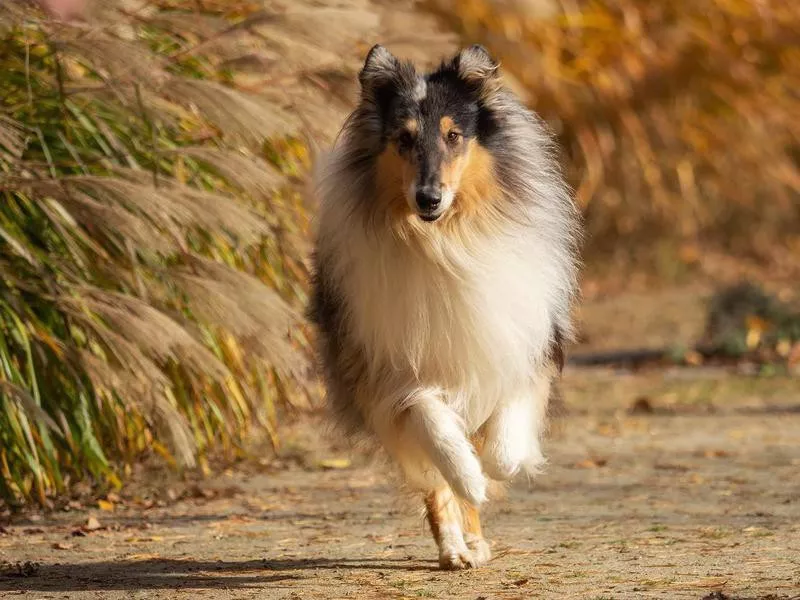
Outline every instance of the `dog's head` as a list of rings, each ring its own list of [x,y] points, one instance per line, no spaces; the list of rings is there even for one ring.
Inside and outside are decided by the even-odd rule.
[[[380,152],[376,162],[376,177],[379,196],[395,210],[406,214],[410,211],[426,222],[433,222],[446,215],[473,211],[496,191],[492,156],[485,144],[497,127],[490,106],[492,97],[500,88],[497,64],[483,47],[475,45],[464,50],[431,73],[418,74],[410,63],[400,61],[382,46],[377,45],[370,50],[359,78],[362,89],[362,109],[372,111],[380,139]]]

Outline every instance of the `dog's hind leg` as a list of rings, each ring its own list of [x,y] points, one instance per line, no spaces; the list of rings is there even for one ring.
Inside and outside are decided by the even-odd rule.
[[[478,507],[464,501],[461,508],[462,512],[465,543],[472,553],[473,561],[479,565],[484,564],[490,560],[491,556],[491,552],[489,543],[483,536],[480,517],[480,512]],[[485,437],[481,431],[471,436],[470,440],[478,454],[481,455],[485,442]]]
[[[485,563],[489,558],[487,545],[484,554],[474,551],[466,540],[462,529],[462,512],[459,501],[454,495],[451,489],[445,485],[429,493],[425,499],[426,515],[439,550],[439,563],[441,568],[453,570],[477,567]],[[473,519],[465,513],[463,517]],[[478,530],[480,526],[478,521]]]
[[[422,392],[416,396],[405,411],[404,417],[405,436],[419,446],[458,496],[474,505],[480,505],[486,498],[487,482],[472,444],[467,439],[462,421],[454,411],[443,402],[439,394],[435,392]]]
[[[472,560],[475,566],[483,565],[491,559],[491,552],[489,544],[483,536],[481,526],[479,509],[469,503],[465,503],[462,508],[462,512],[464,529],[464,539],[467,546],[471,552]]]
[[[529,472],[535,472],[545,461],[541,449],[540,442],[546,426],[546,416],[551,384],[551,374],[545,371],[537,376],[530,388],[500,404],[484,426],[482,431],[484,439],[480,454],[481,462],[486,473],[493,479],[504,481],[511,479],[523,467]]]

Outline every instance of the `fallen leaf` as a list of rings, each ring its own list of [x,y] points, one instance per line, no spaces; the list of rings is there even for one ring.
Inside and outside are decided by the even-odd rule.
[[[588,458],[575,464],[575,467],[580,468],[597,468],[605,466],[607,463],[607,459],[599,458]]]
[[[102,526],[97,518],[90,516],[87,520],[87,522],[83,525],[82,530],[88,532],[95,531],[102,528]]]
[[[132,543],[155,542],[163,541],[163,536],[148,536],[146,537],[133,537],[125,539],[125,542]]]
[[[645,396],[641,396],[636,398],[629,410],[629,414],[652,414],[654,410],[650,400]]]
[[[598,434],[607,437],[616,437],[619,433],[617,429],[613,426],[609,424],[600,424],[596,430]]]
[[[696,351],[692,350],[685,353],[684,357],[684,361],[689,365],[694,366],[698,366],[702,365],[704,361],[702,355]]]
[[[730,456],[730,452],[724,450],[718,449],[713,450],[709,449],[704,451],[703,456],[706,458],[717,458],[728,457]]]
[[[323,459],[318,462],[318,467],[325,469],[345,469],[350,467],[351,463],[350,459],[346,458],[331,458],[327,459]]]
[[[109,492],[106,496],[106,499],[110,502],[114,503],[118,503],[121,502],[121,498],[117,493],[113,492]]]
[[[770,325],[767,321],[755,315],[747,316],[746,323],[747,327],[746,344],[749,349],[754,349],[759,345],[763,332],[769,329]]]
[[[51,548],[58,550],[68,550],[73,548],[75,544],[69,544],[61,542],[57,542],[52,544]]]
[[[111,502],[106,500],[98,500],[97,502],[98,508],[99,508],[104,511],[113,511],[115,507],[114,503]]]

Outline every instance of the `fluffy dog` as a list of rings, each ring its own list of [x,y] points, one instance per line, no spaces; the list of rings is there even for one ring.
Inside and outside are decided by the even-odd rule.
[[[562,345],[571,335],[570,311],[576,291],[578,214],[553,155],[551,139],[544,125],[502,84],[497,64],[482,46],[469,47],[431,73],[420,73],[379,45],[370,50],[360,75],[361,102],[345,123],[330,156],[316,176],[316,192],[320,205],[310,314],[319,331],[319,351],[329,399],[352,432],[363,432],[379,442],[401,469],[408,484],[424,493],[427,516],[439,550],[440,566],[453,569],[479,566],[491,557],[481,533],[478,508],[486,499],[489,479],[506,481],[522,470],[534,474],[544,463],[541,447],[552,384],[563,364]]]

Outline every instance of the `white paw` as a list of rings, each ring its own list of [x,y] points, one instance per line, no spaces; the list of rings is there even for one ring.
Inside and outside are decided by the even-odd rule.
[[[472,551],[466,548],[458,549],[453,548],[451,549],[443,549],[440,551],[439,562],[440,568],[446,570],[459,570],[473,568],[480,566],[484,562],[478,562]]]
[[[465,534],[466,544],[471,553],[474,566],[480,566],[486,564],[491,558],[491,551],[489,543],[481,537],[478,537],[471,534]]]
[[[440,568],[447,570],[456,570],[476,568],[485,564],[491,559],[491,551],[488,542],[482,538],[473,537],[472,539],[467,541],[466,545],[460,544],[443,545],[440,551],[439,560]]]

